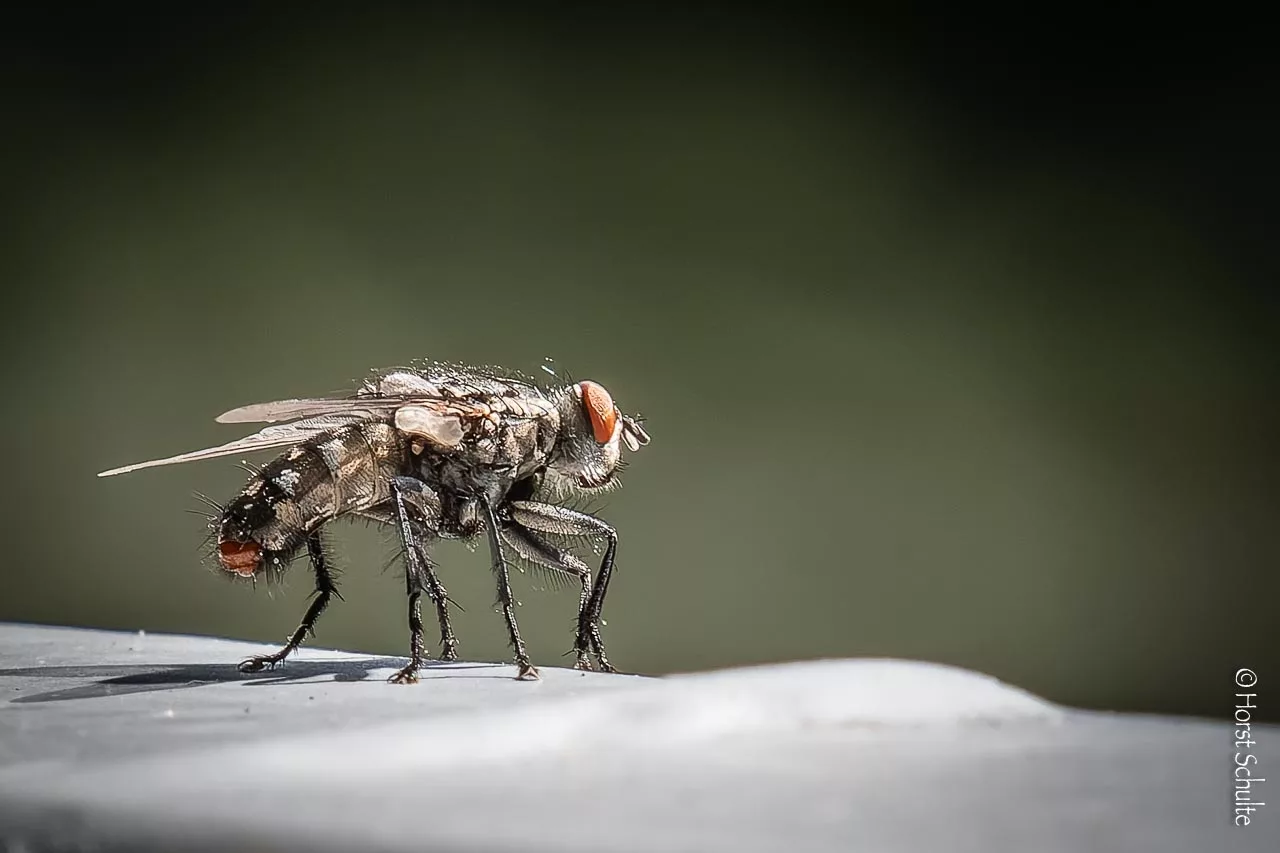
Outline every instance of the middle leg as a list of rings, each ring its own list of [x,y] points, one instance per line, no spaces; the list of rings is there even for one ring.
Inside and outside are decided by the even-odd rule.
[[[424,633],[419,604],[424,588],[428,587],[427,576],[435,574],[428,567],[419,526],[411,519],[406,498],[407,487],[399,479],[392,481],[392,507],[395,524],[400,535],[405,562],[408,603],[408,621],[410,632],[410,661],[388,679],[391,683],[409,684],[418,682],[418,673],[426,656]],[[448,623],[446,614],[442,619],[442,631]]]
[[[493,569],[498,582],[498,598],[508,629],[510,643],[514,651],[518,671],[517,678],[523,680],[536,680],[540,677],[536,668],[532,665],[516,623],[514,611],[514,600],[511,589],[508,564],[503,553],[499,525],[492,507],[486,498],[480,497],[479,503],[483,512],[493,563]]]
[[[392,479],[393,497],[383,504],[364,511],[359,514],[377,523],[393,527],[401,540],[402,553],[407,551],[408,544],[403,533],[403,524],[397,510],[395,495],[398,491],[411,534],[410,539],[419,545],[417,557],[425,592],[435,606],[440,631],[441,651],[440,661],[453,661],[457,659],[458,640],[452,628],[448,608],[451,602],[426,549],[438,539],[438,528],[440,521],[439,499],[421,481],[411,477],[403,476]]]

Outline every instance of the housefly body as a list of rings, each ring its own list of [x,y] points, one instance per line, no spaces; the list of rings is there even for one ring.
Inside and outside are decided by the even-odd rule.
[[[599,626],[618,544],[616,529],[596,516],[564,505],[568,500],[616,487],[624,449],[633,453],[650,441],[640,417],[623,414],[603,386],[589,380],[545,386],[504,371],[434,363],[375,371],[353,394],[252,404],[221,414],[219,423],[269,423],[255,434],[223,445],[105,471],[98,476],[281,447],[283,452],[251,477],[243,489],[212,518],[217,566],[234,578],[274,578],[305,549],[315,576],[316,593],[300,624],[278,652],[242,661],[241,672],[256,672],[280,663],[302,643],[338,589],[322,536],[323,525],[340,518],[364,518],[394,528],[403,550],[409,603],[410,661],[390,679],[398,683],[413,683],[427,654],[418,603],[424,593],[434,604],[441,634],[442,660],[456,660],[457,640],[450,625],[447,595],[427,552],[441,538],[487,538],[502,612],[521,679],[538,678],[518,630],[509,575],[510,556],[577,579],[581,587],[574,647],[576,668],[612,671]],[[605,545],[597,573],[563,543],[588,538]]]

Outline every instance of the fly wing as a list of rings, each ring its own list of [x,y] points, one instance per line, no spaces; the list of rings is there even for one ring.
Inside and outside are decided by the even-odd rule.
[[[412,404],[430,408],[437,407],[452,414],[474,414],[476,400],[510,396],[513,390],[531,388],[527,383],[512,379],[501,379],[484,372],[440,365],[430,369],[388,368],[374,371],[353,395],[288,399],[247,405],[223,413],[215,419],[221,423],[269,423],[356,411],[389,414],[406,405]]]
[[[99,478],[126,473],[142,469],[214,458],[245,452],[257,451],[294,445],[323,432],[368,419],[372,414],[367,411],[353,411],[348,413],[310,418],[294,423],[267,427],[254,434],[222,445],[186,453],[171,457],[132,464],[99,473]]]
[[[300,398],[252,404],[236,408],[223,413],[215,419],[220,423],[270,423],[329,415],[338,415],[360,412],[366,417],[373,413],[389,412],[404,404],[406,400],[399,398]]]
[[[101,472],[98,476],[104,477],[142,469],[294,445],[324,431],[368,419],[394,417],[397,428],[444,451],[455,449],[471,426],[481,420],[496,421],[497,414],[485,400],[508,397],[516,387],[533,387],[516,380],[503,380],[478,372],[441,367],[425,372],[401,368],[377,371],[353,395],[287,399],[246,405],[224,412],[215,419],[220,423],[275,423],[247,437],[218,446]]]
[[[406,371],[376,373],[374,378],[366,381],[354,396],[297,398],[252,404],[233,409],[218,416],[215,421],[222,423],[274,422],[356,411],[389,413],[410,402],[424,402],[448,399],[448,390],[442,392],[440,385],[428,377]]]

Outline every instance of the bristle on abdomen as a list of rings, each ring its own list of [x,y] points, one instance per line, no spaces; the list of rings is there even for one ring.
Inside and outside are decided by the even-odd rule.
[[[384,503],[389,497],[388,481],[398,473],[406,452],[391,425],[381,422],[366,422],[316,436],[273,460],[248,481],[242,492],[225,507],[218,522],[217,561],[225,571],[243,577],[254,577],[266,567],[279,571],[294,558],[310,533],[329,519]]]

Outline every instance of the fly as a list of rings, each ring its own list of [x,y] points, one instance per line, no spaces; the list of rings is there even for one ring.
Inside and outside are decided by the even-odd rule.
[[[338,589],[322,535],[324,524],[340,518],[364,518],[396,529],[405,558],[411,661],[389,679],[397,683],[414,683],[427,654],[419,603],[424,593],[434,605],[440,629],[442,661],[456,660],[458,642],[450,624],[447,594],[428,555],[431,545],[442,538],[476,540],[483,531],[489,546],[498,595],[520,679],[538,678],[517,626],[509,574],[509,554],[578,579],[581,588],[574,648],[576,669],[591,670],[591,655],[600,671],[613,672],[599,627],[617,548],[617,530],[597,516],[562,505],[571,498],[617,487],[623,448],[633,453],[650,441],[641,417],[623,414],[604,387],[590,380],[545,386],[500,371],[433,363],[426,366],[375,370],[353,395],[289,399],[239,407],[217,417],[221,423],[267,423],[258,433],[218,446],[105,471],[100,478],[147,468],[269,449],[288,448],[255,474],[210,523],[216,535],[215,559],[222,570],[239,579],[276,578],[305,549],[315,577],[315,596],[296,630],[278,652],[243,660],[239,671],[252,673],[278,665],[304,641]],[[602,541],[605,549],[597,572],[556,541],[563,538]]]

